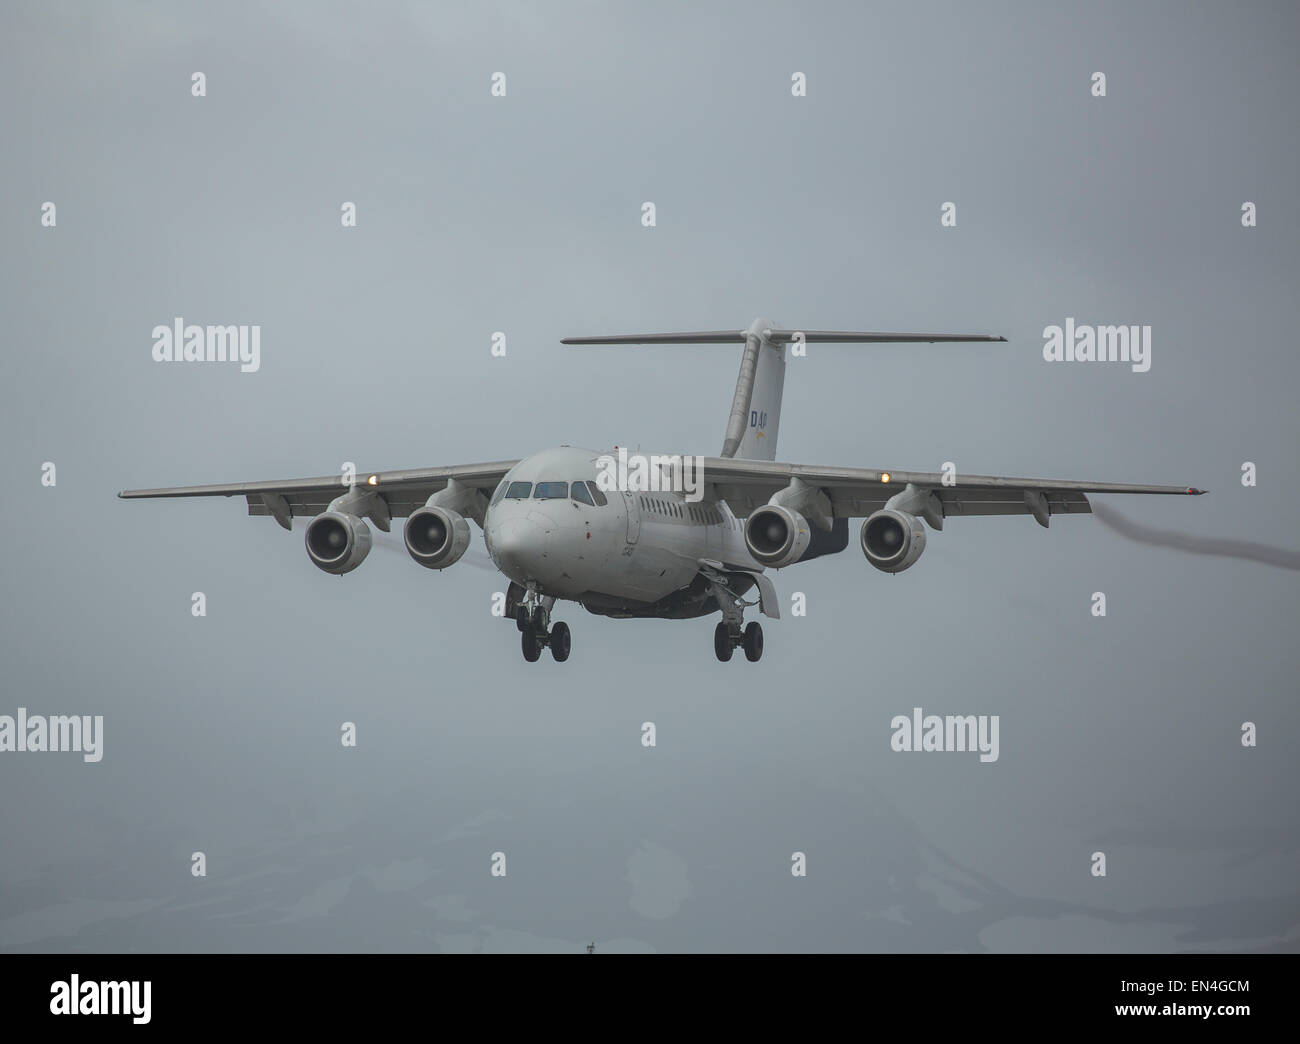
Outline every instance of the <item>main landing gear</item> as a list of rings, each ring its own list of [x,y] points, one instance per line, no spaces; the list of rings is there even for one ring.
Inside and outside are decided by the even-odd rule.
[[[713,571],[706,571],[705,575],[710,583],[712,592],[721,610],[723,619],[716,626],[714,634],[714,649],[717,659],[722,662],[730,662],[735,648],[742,647],[749,662],[757,662],[762,656],[764,640],[761,625],[755,620],[744,626],[743,619],[744,609],[756,603],[743,601],[727,582],[725,577]]]
[[[714,648],[717,659],[723,662],[730,662],[735,647],[742,647],[749,662],[756,662],[761,658],[763,650],[763,634],[761,626],[757,621],[751,621],[742,631],[739,626],[730,627],[726,621],[716,624],[714,636]]]
[[[550,623],[550,615],[555,599],[549,596],[539,596],[531,587],[515,609],[515,620],[521,636],[521,646],[524,659],[528,662],[536,662],[540,657],[543,649],[549,647],[555,662],[565,662],[569,657],[571,649],[571,633],[568,625],[563,622]]]

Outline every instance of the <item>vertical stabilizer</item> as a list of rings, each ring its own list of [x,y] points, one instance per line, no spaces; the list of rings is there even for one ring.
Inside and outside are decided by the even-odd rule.
[[[759,460],[775,460],[787,354],[786,344],[769,338],[773,323],[759,318],[753,322],[745,335],[745,346],[720,456]]]

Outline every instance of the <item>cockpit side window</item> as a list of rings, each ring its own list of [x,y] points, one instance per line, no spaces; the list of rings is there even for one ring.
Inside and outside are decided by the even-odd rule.
[[[567,499],[569,494],[569,487],[567,482],[539,482],[536,486],[534,493],[534,499]]]
[[[508,484],[503,480],[499,485],[492,499],[491,504],[495,505],[503,499],[506,493]]]
[[[571,486],[571,493],[573,501],[574,500],[594,507],[594,503],[588,490],[585,484],[580,481],[574,481]]]
[[[507,490],[505,496],[511,499],[527,499],[532,489],[532,484],[528,482],[511,482]]]
[[[588,480],[586,485],[590,492],[596,506],[606,506],[608,501],[603,491],[601,491],[595,482]]]

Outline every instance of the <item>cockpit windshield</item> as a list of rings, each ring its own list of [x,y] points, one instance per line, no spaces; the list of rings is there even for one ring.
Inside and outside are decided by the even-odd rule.
[[[535,484],[520,481],[507,483],[503,481],[492,500],[494,505],[504,499],[526,500],[530,498],[540,500],[569,499],[594,507],[607,505],[607,499],[594,482],[578,480],[572,483],[553,481],[539,482]]]

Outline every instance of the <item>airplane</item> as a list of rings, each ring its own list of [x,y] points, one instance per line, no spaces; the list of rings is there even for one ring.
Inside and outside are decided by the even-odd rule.
[[[610,484],[612,454],[562,445],[509,461],[369,473],[363,480],[339,476],[123,491],[120,498],[244,496],[251,516],[270,516],[288,530],[294,517],[311,517],[303,535],[309,560],[321,570],[341,576],[361,566],[373,543],[367,520],[387,533],[393,518],[405,517],[404,544],[414,562],[436,571],[460,561],[470,544],[469,519],[480,526],[491,561],[509,580],[504,614],[516,624],[525,661],[536,662],[547,647],[557,663],[569,659],[572,638],[568,623],[551,619],[557,601],[574,601],[592,613],[615,618],[692,619],[721,613],[714,634],[714,653],[724,663],[741,647],[751,663],[762,658],[764,638],[759,621],[744,622],[744,610],[757,605],[760,614],[778,620],[781,613],[768,571],[843,551],[849,543],[848,520],[862,518],[858,544],[870,565],[892,575],[914,566],[926,547],[926,527],[939,532],[950,516],[1029,515],[1045,528],[1053,515],[1090,513],[1089,493],[1201,495],[1201,488],[965,475],[782,463],[775,460],[785,371],[792,344],[1002,342],[998,336],[793,330],[759,318],[742,330],[565,338],[565,345],[742,344],[741,365],[719,456],[694,459],[694,480],[677,455],[640,455],[639,481],[627,470],[620,486]]]

